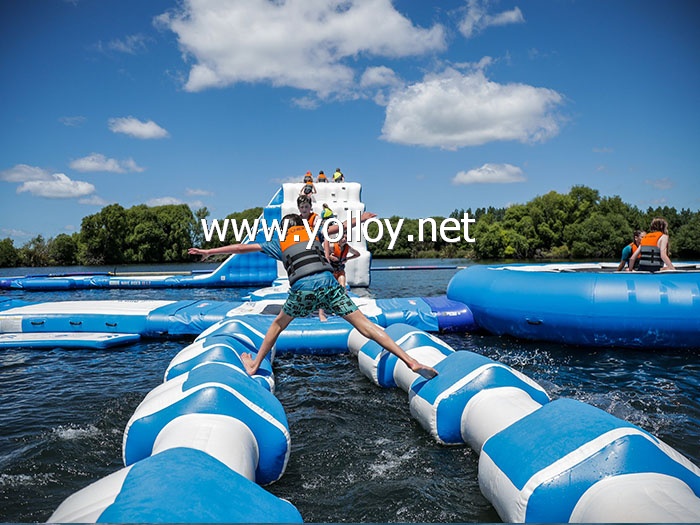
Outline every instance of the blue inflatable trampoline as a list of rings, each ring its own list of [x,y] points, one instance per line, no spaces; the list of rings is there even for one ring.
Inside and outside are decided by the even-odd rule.
[[[494,334],[512,336],[525,339],[591,346],[612,346],[639,348],[694,348],[700,346],[700,272],[696,264],[678,265],[679,270],[672,272],[618,272],[601,264],[584,264],[548,265],[471,266],[455,274],[448,287],[447,297],[469,306],[477,326]]]

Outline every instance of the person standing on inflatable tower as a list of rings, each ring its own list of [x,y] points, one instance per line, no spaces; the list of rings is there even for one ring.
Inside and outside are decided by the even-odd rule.
[[[333,276],[331,268],[318,241],[314,240],[311,248],[307,248],[309,241],[309,234],[300,215],[290,214],[283,217],[283,226],[287,225],[284,237],[260,243],[238,244],[210,249],[189,248],[188,253],[192,255],[202,255],[203,260],[213,254],[243,254],[261,251],[283,263],[289,275],[290,288],[289,295],[280,312],[270,326],[254,359],[249,353],[242,353],[241,358],[249,376],[255,374],[266,355],[270,352],[279,336],[294,318],[305,316],[321,308],[341,316],[364,336],[376,342],[390,352],[394,354],[414,372],[428,379],[434,378],[438,374],[435,369],[419,362],[410,356],[400,347],[379,327],[370,321],[357,307]],[[361,217],[361,222],[375,215],[365,212]]]
[[[637,249],[641,243],[641,241],[644,236],[646,232],[638,230],[635,230],[633,234],[633,242],[623,248],[620,263],[616,271],[622,271],[628,263],[632,255]]]
[[[300,191],[300,195],[305,195],[311,198],[313,194],[317,193],[313,181],[313,177],[310,171],[307,171],[306,175],[305,175],[303,180],[304,184]]]
[[[662,218],[656,218],[652,220],[648,233],[642,239],[640,245],[630,257],[628,271],[635,270],[656,272],[655,271],[675,270],[668,253],[669,244],[668,225],[667,221]],[[639,257],[639,265],[635,269],[635,262]]]

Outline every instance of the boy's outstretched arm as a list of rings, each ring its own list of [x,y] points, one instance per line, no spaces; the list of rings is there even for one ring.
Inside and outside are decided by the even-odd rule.
[[[212,255],[223,254],[237,254],[257,252],[262,250],[260,244],[256,243],[252,243],[250,244],[236,244],[220,247],[209,249],[203,249],[194,247],[188,248],[188,254],[193,255],[202,255],[202,262]]]

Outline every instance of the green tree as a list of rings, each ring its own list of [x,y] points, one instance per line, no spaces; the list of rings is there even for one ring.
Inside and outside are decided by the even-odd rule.
[[[62,266],[75,265],[78,261],[78,234],[69,235],[67,234],[60,234],[49,241],[48,251],[51,264]]]
[[[17,267],[20,263],[20,258],[18,250],[14,246],[14,242],[10,237],[0,240],[0,267]]]
[[[128,228],[128,223],[125,209],[117,203],[104,207],[100,212],[84,217],[81,225],[80,240],[82,246],[81,253],[81,262],[88,264],[121,264],[126,262],[125,251]]]

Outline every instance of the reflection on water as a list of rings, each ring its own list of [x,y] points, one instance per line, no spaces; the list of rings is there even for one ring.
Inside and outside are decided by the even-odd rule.
[[[410,415],[405,391],[376,388],[358,370],[355,360],[346,355],[326,356],[281,355],[276,361],[277,395],[285,408],[291,429],[292,453],[283,478],[266,489],[293,502],[307,522],[499,522],[499,517],[477,488],[477,455],[466,446],[438,446]],[[0,407],[0,522],[45,521],[66,496],[121,468],[121,444],[124,427],[143,397],[162,381],[167,364],[189,340],[147,341],[111,350],[5,350],[0,353],[0,383],[3,392]],[[686,350],[657,352],[635,350],[587,349],[540,343],[531,343],[479,334],[446,334],[439,336],[456,349],[474,351],[510,365],[540,383],[553,398],[565,396],[585,401],[646,429],[696,462],[700,462],[700,353]],[[252,290],[245,289],[163,290],[93,290],[37,293],[7,292],[0,296],[36,302],[83,299],[192,299],[237,300]],[[450,278],[458,269],[373,272],[369,293],[376,297],[427,296],[444,294]],[[391,260],[390,265],[408,264]]]

